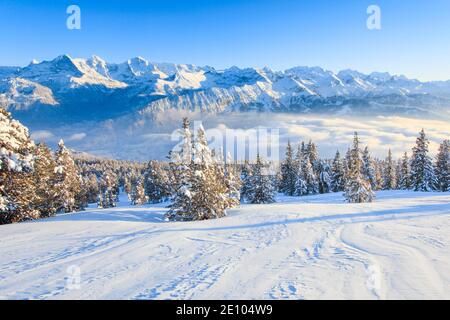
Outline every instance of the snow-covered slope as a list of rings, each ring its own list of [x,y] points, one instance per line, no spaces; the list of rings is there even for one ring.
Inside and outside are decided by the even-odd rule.
[[[8,299],[243,299],[450,299],[450,218],[450,193],[378,192],[376,202],[368,204],[345,204],[340,193],[298,198],[281,198],[279,203],[267,205],[245,205],[230,211],[228,217],[217,220],[182,223],[163,222],[162,215],[166,209],[161,206],[130,207],[126,205],[106,210],[94,209],[34,222],[0,226],[0,298]]]
[[[132,58],[122,63],[110,63],[97,56],[86,59],[73,58],[67,55],[62,55],[52,60],[40,62],[34,61],[24,68],[8,67],[0,67],[0,82],[21,81],[29,81],[30,85],[46,87],[46,97],[52,95],[52,99],[40,99],[39,104],[46,105],[58,105],[58,113],[54,115],[54,108],[42,108],[40,112],[52,111],[50,120],[75,122],[90,119],[102,120],[136,112],[147,113],[171,109],[208,112],[210,113],[255,110],[261,111],[304,112],[341,112],[379,114],[388,113],[449,116],[450,94],[450,82],[422,82],[404,77],[377,72],[368,75],[352,70],[344,70],[337,73],[317,67],[295,67],[282,72],[265,69],[232,67],[225,70],[217,70],[211,67],[201,67],[190,65],[150,62],[141,57]],[[28,109],[28,97],[20,94],[4,97],[2,105],[12,111]],[[9,88],[1,85],[0,94],[7,95]],[[22,111],[18,117],[27,117]]]

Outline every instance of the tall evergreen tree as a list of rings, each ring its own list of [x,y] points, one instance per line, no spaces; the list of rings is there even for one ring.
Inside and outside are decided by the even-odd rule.
[[[34,158],[33,153],[34,145],[29,136],[28,129],[17,121],[13,120],[8,112],[0,107],[0,224],[18,222],[39,217],[39,211],[34,208],[33,203],[35,199],[35,193],[32,174],[34,163]]]
[[[100,190],[98,202],[98,208],[109,208],[116,207],[118,198],[117,191],[117,184],[116,186],[117,181],[114,176],[113,172],[105,172],[101,180],[100,185]]]
[[[384,179],[384,190],[392,190],[396,189],[397,185],[396,176],[396,170],[394,161],[393,161],[391,149],[388,150],[388,155],[385,161],[384,170],[383,181]]]
[[[319,191],[319,184],[309,157],[305,157],[302,162],[301,169],[301,178],[304,182],[306,186],[306,194],[309,195],[317,194]]]
[[[410,170],[409,158],[407,154],[407,152],[405,152],[401,160],[400,168],[399,169],[399,173],[398,188],[402,190],[407,190],[411,189]]]
[[[435,171],[436,179],[436,189],[443,192],[450,191],[450,140],[444,140],[440,145],[438,153],[436,159]]]
[[[339,151],[337,151],[335,156],[333,162],[331,170],[331,189],[333,192],[337,192],[344,191],[345,183],[345,174],[344,165],[341,158]]]
[[[141,178],[136,181],[136,183],[132,186],[132,190],[130,196],[132,205],[142,205],[148,202],[148,197],[145,192],[144,182],[144,178]]]
[[[56,177],[55,168],[57,167],[51,151],[45,144],[41,143],[36,146],[35,153],[35,159],[33,175],[34,179],[34,188],[36,197],[34,201],[34,206],[40,213],[40,217],[48,217],[54,215],[58,209],[57,196],[59,191],[55,188]]]
[[[349,155],[349,172],[348,179],[346,183],[344,196],[346,197],[347,201],[351,203],[355,203],[372,202],[375,196],[372,190],[369,182],[365,180],[362,174],[362,161],[360,155],[361,153],[359,145],[359,139],[356,131],[354,135],[353,146]]]
[[[331,171],[329,165],[323,161],[320,161],[319,172],[319,193],[323,194],[331,191],[331,179],[330,174],[331,176]]]
[[[55,186],[58,191],[56,198],[56,200],[58,211],[71,212],[78,210],[83,209],[82,204],[77,203],[77,195],[81,190],[81,179],[78,173],[77,168],[73,160],[69,150],[65,146],[62,139],[58,144],[58,149],[55,155],[56,166],[55,171],[56,175],[55,182]]]
[[[247,160],[246,160],[242,166],[241,171],[240,177],[242,182],[240,193],[240,198],[242,202],[247,201],[249,198],[252,187],[251,182],[252,169]]]
[[[169,178],[167,173],[162,166],[158,161],[150,161],[146,169],[144,181],[145,193],[150,203],[158,203],[167,200],[170,196],[170,189],[168,185],[169,181]]]
[[[189,173],[185,182],[179,188],[171,208],[166,217],[171,220],[202,220],[222,217],[226,215],[226,209],[237,203],[230,200],[230,189],[226,182],[226,178],[223,164],[216,161],[213,157],[213,153],[208,147],[204,129],[200,126],[198,130],[192,152],[192,160],[188,167]]]
[[[370,154],[368,147],[366,146],[363,152],[362,157],[363,164],[362,165],[362,174],[365,180],[369,181],[371,185],[372,189],[375,189],[377,183],[376,182],[376,175],[374,163]]]
[[[286,152],[285,160],[283,162],[281,166],[281,192],[289,196],[293,196],[295,192],[296,178],[296,167],[292,147],[290,141],[288,141]]]
[[[414,191],[432,191],[437,182],[431,158],[428,154],[429,141],[426,137],[424,130],[422,129],[419,136],[416,140],[416,144],[413,150],[412,154],[410,168],[411,166],[411,183]]]
[[[275,189],[272,181],[269,176],[265,174],[265,165],[262,160],[258,152],[255,165],[253,167],[251,178],[251,189],[248,197],[250,203],[256,204],[271,203],[275,202]]]

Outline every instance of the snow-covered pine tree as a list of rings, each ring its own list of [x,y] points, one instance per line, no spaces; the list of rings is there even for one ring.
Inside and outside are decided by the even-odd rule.
[[[35,155],[34,172],[33,170],[35,197],[33,203],[34,207],[40,212],[40,217],[48,217],[54,215],[58,209],[58,205],[56,200],[59,191],[55,188],[56,175],[55,171],[56,165],[52,152],[45,144],[41,143],[36,146],[34,153]]]
[[[296,169],[295,176],[295,190],[294,195],[297,196],[301,196],[307,194],[307,189],[306,184],[303,178],[303,173],[302,169],[303,159],[308,156],[307,155],[306,148],[304,142],[301,142],[301,144],[299,144],[295,158],[295,171]]]
[[[145,192],[144,182],[144,178],[141,177],[141,178],[137,180],[135,184],[132,186],[132,190],[130,196],[132,205],[142,205],[148,202],[148,197]]]
[[[193,192],[192,188],[193,174],[193,147],[192,134],[190,130],[190,124],[188,119],[184,117],[181,131],[182,139],[181,147],[177,150],[173,150],[169,153],[170,167],[170,173],[169,178],[171,182],[172,203],[171,208],[166,215],[167,220],[192,220],[193,204]]]
[[[237,164],[233,162],[230,155],[228,154],[226,159],[225,166],[225,184],[228,190],[228,202],[227,207],[235,207],[239,205],[241,197],[240,191],[242,186],[242,182],[240,176]],[[220,161],[217,163],[220,164]]]
[[[436,179],[436,189],[443,192],[450,191],[450,140],[444,140],[440,145],[438,153],[436,157],[435,171]]]
[[[407,190],[411,189],[410,170],[409,158],[407,154],[407,152],[405,152],[401,160],[400,168],[399,169],[399,173],[398,188],[401,190]]]
[[[193,193],[193,203],[192,220],[202,220],[219,218],[226,216],[226,209],[237,204],[230,198],[230,191],[227,185],[223,163],[218,163],[213,156],[213,152],[209,149],[205,131],[203,127],[199,126],[196,136],[193,155],[194,163],[194,167],[192,187]]]
[[[116,207],[117,199],[118,199],[116,181],[112,172],[105,172],[102,177],[100,183],[100,190],[98,202],[98,208],[107,208]]]
[[[289,196],[293,196],[295,194],[296,176],[297,170],[294,159],[292,147],[290,141],[288,141],[285,158],[281,165],[281,192]]]
[[[98,180],[96,175],[92,173],[88,177],[87,185],[88,193],[88,203],[94,203],[97,201],[99,193],[99,187]]]
[[[306,195],[318,194],[319,190],[319,184],[317,178],[310,160],[310,157],[304,157],[301,166],[301,178],[304,182],[306,186]]]
[[[428,155],[428,151],[429,141],[426,137],[424,130],[422,129],[417,139],[416,140],[416,144],[413,149],[412,153],[410,166],[411,170],[411,181],[412,187],[414,191],[432,191],[436,185],[437,181],[435,175],[431,157]]]
[[[129,176],[127,176],[129,175],[125,176],[124,181],[124,192],[128,195],[130,195],[131,194],[132,186],[131,180]]]
[[[329,166],[326,162],[322,161],[318,161],[320,162],[319,171],[319,193],[323,194],[325,193],[329,193],[331,190],[331,170]]]
[[[369,148],[366,146],[363,152],[362,157],[363,164],[362,167],[362,174],[365,180],[369,181],[373,190],[376,186],[376,175],[374,163],[370,154]]]
[[[247,201],[249,198],[250,193],[252,188],[251,181],[252,169],[247,160],[246,159],[243,165],[242,164],[240,178],[242,182],[241,186],[240,195],[241,202]]]
[[[167,173],[162,166],[162,164],[157,161],[152,160],[148,164],[145,172],[144,179],[145,195],[147,196],[149,203],[157,203],[165,201],[170,197],[169,178]]]
[[[317,146],[310,140],[306,148],[306,152],[309,158],[310,163],[316,176],[318,176],[320,172],[320,157],[317,148]]]
[[[384,163],[383,178],[384,184],[383,189],[386,190],[394,190],[397,188],[396,173],[395,163],[393,160],[391,149],[388,150],[388,155]]]
[[[249,202],[255,204],[271,203],[275,202],[275,191],[276,191],[271,178],[266,174],[265,169],[265,165],[262,160],[258,152],[256,162],[253,167],[251,178],[251,188],[249,196]]]
[[[333,162],[331,170],[331,189],[333,192],[337,192],[344,191],[345,183],[345,174],[344,165],[340,155],[339,151],[337,151],[335,156]]]
[[[383,164],[381,161],[377,160],[378,161],[374,161],[375,171],[375,188],[374,186],[373,190],[382,190],[383,188],[384,182],[383,177],[383,173],[382,168],[383,170]]]
[[[34,158],[33,153],[34,145],[29,136],[28,129],[17,121],[12,119],[10,114],[0,107],[0,224],[17,222],[29,219],[35,219],[39,217],[39,211],[33,207],[33,202],[35,198],[34,186],[32,173],[34,164]]]
[[[357,132],[355,132],[353,142],[353,146],[349,154],[349,172],[348,177],[346,182],[345,191],[344,195],[347,201],[351,203],[357,203],[372,202],[375,196],[372,190],[369,182],[365,180],[362,174],[362,161],[360,155],[361,153],[359,145],[359,140]]]
[[[77,195],[81,190],[81,179],[78,173],[77,168],[72,158],[69,150],[65,146],[62,139],[58,144],[58,149],[55,155],[56,166],[55,171],[56,176],[55,181],[55,187],[58,191],[58,194],[56,195],[57,211],[70,212],[83,209],[82,205],[76,201]]]
[[[189,186],[188,193],[188,203],[176,203],[180,206],[172,205],[167,218],[174,220],[201,220],[219,218],[226,215],[226,210],[231,204],[229,196],[230,189],[227,188],[224,170],[223,163],[219,163],[213,158],[212,153],[208,146],[205,131],[201,125],[198,129],[193,150],[193,160],[191,164],[191,174],[188,182]]]

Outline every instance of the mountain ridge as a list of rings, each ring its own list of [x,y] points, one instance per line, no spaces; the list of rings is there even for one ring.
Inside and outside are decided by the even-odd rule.
[[[104,120],[128,114],[144,115],[169,110],[197,111],[211,113],[252,111],[309,113],[318,112],[365,114],[402,114],[434,116],[449,116],[450,94],[450,81],[437,81],[423,82],[400,75],[392,75],[386,72],[374,72],[366,74],[350,69],[342,70],[336,73],[319,67],[298,66],[282,71],[274,71],[268,68],[244,68],[232,67],[222,70],[207,66],[202,67],[189,64],[159,63],[136,57],[121,63],[110,63],[96,55],[87,59],[73,58],[65,54],[52,60],[39,62],[35,61],[24,67],[0,67],[0,106],[21,118],[38,123],[44,118],[55,122],[76,122],[88,120]]]

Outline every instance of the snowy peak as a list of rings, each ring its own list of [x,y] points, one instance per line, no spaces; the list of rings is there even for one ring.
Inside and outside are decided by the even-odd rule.
[[[50,105],[60,104],[62,114],[70,105],[73,112],[78,112],[80,108],[85,108],[105,117],[136,112],[149,112],[172,109],[193,110],[206,112],[248,111],[246,110],[313,112],[317,110],[343,112],[368,112],[376,114],[383,108],[389,112],[415,113],[430,112],[447,114],[450,96],[450,82],[422,82],[383,72],[375,72],[368,74],[349,69],[340,71],[336,73],[319,67],[298,66],[282,71],[274,71],[266,67],[262,69],[233,67],[222,70],[207,66],[203,67],[187,64],[161,63],[149,61],[140,56],[132,58],[120,63],[111,63],[95,55],[87,59],[72,58],[68,55],[61,55],[50,61],[34,62],[23,68],[0,67],[0,92],[3,98],[2,105],[14,109],[32,105],[22,101],[38,101]],[[6,84],[10,79],[17,79],[18,89]],[[25,92],[41,92],[37,95],[23,94]]]

